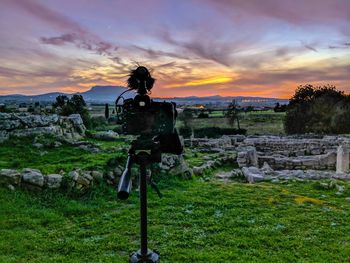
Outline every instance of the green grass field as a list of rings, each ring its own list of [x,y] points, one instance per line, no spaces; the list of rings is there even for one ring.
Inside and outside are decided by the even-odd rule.
[[[240,127],[246,129],[247,129],[247,134],[284,134],[284,130],[283,121],[285,114],[284,112],[274,112],[272,109],[267,111],[256,111],[244,113],[240,113],[239,117],[240,121]],[[231,127],[228,123],[226,118],[222,117],[222,113],[218,112],[213,112],[210,116],[210,118],[202,118],[204,119],[193,118],[191,121],[191,125],[194,129],[198,128],[211,127],[216,127],[227,128]],[[181,121],[178,121],[178,126],[183,125]],[[235,124],[234,128],[237,128],[237,124]]]
[[[223,182],[214,179],[215,172],[231,170],[235,165],[206,172],[203,178],[195,178],[188,180],[172,177],[163,173],[156,175],[156,179],[165,198],[159,199],[152,189],[149,189],[149,246],[160,251],[162,262],[350,262],[350,182],[335,181],[346,188],[342,193],[337,193],[336,188],[323,187],[319,181],[281,181],[277,183],[268,183],[247,184],[242,180]],[[116,193],[113,187],[102,184],[83,194],[48,191],[38,193],[0,188],[0,262],[127,262],[129,253],[139,248],[139,211],[138,192],[134,190],[129,200],[123,201],[116,200]],[[86,139],[98,145],[103,150],[96,155],[68,144],[64,144],[56,148],[50,146],[50,138],[42,138],[49,143],[42,149],[33,148],[34,139],[13,139],[0,145],[0,169],[7,168],[21,169],[26,167],[40,169],[44,174],[70,170],[74,168],[89,169],[110,169],[110,165],[123,164],[127,153],[128,144],[122,136],[119,140],[108,142],[92,139]],[[278,132],[284,114],[267,113],[247,113],[242,121],[243,128],[250,123],[252,127],[248,132],[264,129]],[[190,166],[202,165],[205,154],[192,152],[188,150],[184,156]],[[223,118],[197,119],[197,125],[226,125]]]
[[[61,146],[56,148],[50,146],[50,143],[41,149],[33,147],[34,138],[15,138],[0,144],[0,169],[12,169],[35,168],[41,170],[44,174],[55,173],[59,173],[61,170],[65,172],[71,171],[74,168],[80,168],[84,170],[93,170],[99,169],[104,170],[109,162],[115,163],[113,160],[123,161],[127,155],[127,145],[123,139],[111,142],[99,141],[91,139],[87,139],[87,141],[91,141],[97,144],[102,150],[99,154],[91,153],[74,146],[65,143]],[[45,141],[50,141],[50,138],[46,138]],[[103,150],[111,149],[111,151],[103,151]],[[125,150],[121,150],[124,146]]]
[[[149,246],[160,251],[162,262],[346,262],[350,262],[350,201],[346,201],[345,196],[350,196],[350,184],[338,182],[345,185],[346,189],[343,195],[337,195],[335,190],[322,190],[313,182],[268,183],[250,184],[235,182],[224,183],[213,180],[207,182],[197,179],[187,181],[163,177],[159,184],[165,198],[160,199],[150,189],[149,200]],[[0,189],[1,212],[0,217],[0,262],[127,262],[129,252],[139,247],[138,204],[137,192],[133,192],[131,198],[126,201],[117,201],[114,189],[100,186],[84,196],[76,197],[61,193],[32,193]]]

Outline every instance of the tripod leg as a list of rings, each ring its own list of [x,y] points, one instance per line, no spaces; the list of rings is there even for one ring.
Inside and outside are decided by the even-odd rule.
[[[140,218],[141,240],[141,248],[139,251],[135,252],[131,255],[130,262],[135,263],[147,262],[148,263],[159,263],[159,254],[151,250],[148,250],[147,237],[147,172],[146,167],[149,162],[148,155],[140,155],[138,160],[140,167]]]
[[[141,159],[140,168],[140,212],[141,218],[140,222],[141,234],[141,255],[147,257],[148,252],[147,243],[147,180],[146,176],[147,176],[146,166],[146,162],[142,160]]]

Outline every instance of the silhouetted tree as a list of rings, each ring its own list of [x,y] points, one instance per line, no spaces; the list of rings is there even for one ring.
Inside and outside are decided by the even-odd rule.
[[[343,133],[350,132],[350,119],[345,116],[350,116],[350,101],[349,96],[345,95],[343,91],[338,91],[335,86],[326,85],[324,86],[315,86],[309,85],[299,86],[294,95],[290,100],[287,109],[285,120],[285,129],[287,133]]]
[[[54,104],[53,102],[53,107],[55,108],[59,107],[63,108],[64,104],[65,106],[68,100],[69,100],[67,96],[63,95],[60,95],[56,97],[56,100]]]
[[[229,125],[233,127],[235,122],[237,122],[237,126],[239,130],[240,129],[239,116],[239,111],[238,106],[235,100],[231,100],[233,101],[230,103],[226,112],[225,115],[227,117]]]
[[[201,111],[198,116],[198,118],[209,118],[209,114],[204,111],[206,110],[201,110]]]
[[[109,105],[107,104],[105,104],[105,117],[108,121],[109,117]]]

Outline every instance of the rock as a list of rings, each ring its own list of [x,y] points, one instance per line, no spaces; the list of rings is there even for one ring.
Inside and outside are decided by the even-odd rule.
[[[12,191],[16,190],[14,189],[16,188],[12,185],[11,184],[7,185],[7,188]]]
[[[34,143],[33,146],[34,147],[38,149],[40,149],[44,147],[44,145],[40,143]]]
[[[99,171],[92,171],[91,174],[94,180],[100,181],[103,180],[103,172]]]
[[[60,188],[63,177],[61,174],[49,174],[48,176],[47,174],[46,181],[47,187],[50,189],[56,189]]]
[[[114,170],[114,174],[116,177],[120,177],[122,174],[124,170],[124,168],[120,166],[116,166]]]
[[[1,169],[0,172],[0,184],[4,184],[19,185],[21,180],[21,175],[17,170],[7,169]]]
[[[79,173],[78,170],[73,170],[68,173],[68,177],[70,177],[73,181],[77,181],[78,177],[79,177]]]
[[[198,167],[194,166],[196,167],[193,167],[193,173],[198,176],[202,175],[204,171],[204,167],[202,166]]]
[[[250,167],[243,167],[242,169],[243,175],[244,175],[248,182],[252,183],[262,181],[264,180],[264,173],[256,167],[252,167],[254,166]]]
[[[96,147],[90,147],[86,145],[81,145],[77,148],[83,149],[81,150],[87,151],[93,153],[99,153],[100,151],[100,149]]]
[[[119,134],[111,130],[107,131],[98,132],[94,134],[92,134],[92,137],[98,139],[108,141],[112,141],[116,140],[119,136]]]
[[[53,145],[56,149],[57,148],[63,145],[62,144],[62,143],[58,141],[55,141]]]
[[[216,177],[222,180],[227,180],[233,177],[232,171],[230,172],[220,172],[214,175],[216,176]]]
[[[22,183],[29,184],[34,186],[41,187],[44,185],[44,177],[39,170],[35,169],[25,168],[22,175]]]
[[[267,162],[264,162],[263,167],[262,165],[261,171],[262,171],[267,175],[272,175],[274,174],[274,170],[271,168]]]
[[[235,178],[239,178],[244,176],[241,169],[234,169],[230,172],[232,173],[232,177]]]
[[[349,171],[349,151],[348,147],[344,145],[340,145],[337,150],[337,157],[336,172],[339,173],[348,173]]]
[[[82,119],[80,115],[81,114],[72,114],[68,116],[67,119],[68,120],[74,125],[77,126],[82,125],[84,124]]]
[[[192,169],[190,169],[187,163],[184,159],[182,155],[178,156],[177,155],[177,160],[175,166],[171,168],[170,173],[176,176],[180,176],[187,179],[191,178],[193,173]]]
[[[67,138],[79,138],[84,135],[86,129],[82,122],[80,115],[78,114],[69,117],[59,116],[55,114],[49,115],[45,115],[26,113],[18,113],[4,114],[2,113],[0,117],[0,142],[8,139],[12,136],[20,137],[24,137],[40,135],[47,134],[45,135],[59,136],[63,136]]]
[[[112,171],[109,171],[106,175],[107,183],[110,184],[114,184],[116,182],[114,174]]]

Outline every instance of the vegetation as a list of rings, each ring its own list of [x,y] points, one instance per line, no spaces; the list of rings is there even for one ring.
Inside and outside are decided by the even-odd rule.
[[[162,262],[350,262],[350,225],[349,220],[350,202],[336,194],[336,190],[320,188],[319,183],[305,182],[294,182],[275,184],[270,183],[248,184],[236,182],[224,183],[215,181],[205,182],[199,179],[187,181],[167,177],[161,180],[159,186],[165,198],[159,199],[153,191],[149,188],[149,235],[150,247],[160,251]],[[129,253],[139,247],[138,207],[139,206],[137,194],[133,192],[130,199],[122,202],[117,200],[114,189],[102,186],[83,196],[76,197],[61,193],[46,192],[38,194],[0,189],[0,202],[1,206],[0,221],[0,262],[127,262]],[[350,183],[343,183],[347,189],[344,195],[350,196]]]
[[[69,98],[64,95],[60,95],[56,98],[56,102],[52,105],[56,108],[60,108],[60,114],[64,116],[68,116],[72,114],[80,114],[85,126],[89,128],[91,127],[90,115],[86,107],[86,104],[84,100],[82,95],[78,95],[76,94]]]
[[[239,115],[239,111],[238,106],[235,100],[233,100],[229,105],[227,111],[225,115],[227,118],[229,124],[232,128],[234,126],[235,122],[237,122],[237,126],[238,130],[240,130]]]
[[[272,110],[263,110],[265,111],[260,111],[242,112],[240,115],[240,125],[243,129],[247,130],[247,134],[284,134],[284,128],[283,121],[285,116],[285,112],[275,112]],[[232,129],[224,115],[222,111],[214,111],[210,114],[209,119],[202,119],[194,118],[190,120],[190,125],[187,129],[183,129],[183,131],[187,131],[193,129],[197,129],[214,127],[218,127],[224,129]],[[183,122],[180,119],[177,123],[177,127],[179,128],[181,134],[183,134],[181,131],[184,126]]]
[[[350,95],[345,95],[343,91],[339,91],[333,86],[319,86],[315,87],[311,85],[306,85],[302,86],[299,86],[294,95],[290,100],[287,110],[285,122],[285,128],[287,133],[310,133],[329,134],[350,133]]]
[[[108,120],[110,115],[109,112],[109,104],[105,104],[105,119]]]
[[[98,144],[103,150],[99,153],[92,153],[71,145],[64,143],[58,147],[54,147],[54,140],[46,137],[38,141],[44,145],[44,147],[39,149],[34,147],[33,148],[34,138],[14,138],[5,142],[0,145],[0,169],[11,169],[34,168],[41,170],[45,174],[54,173],[58,173],[62,170],[66,172],[70,171],[74,168],[80,168],[84,170],[106,169],[109,163],[117,159],[121,165],[127,154],[127,144],[122,140],[109,142],[90,139],[87,140]],[[112,151],[102,151],[109,149]],[[125,147],[125,150],[120,149]],[[114,147],[115,151],[112,150]]]

